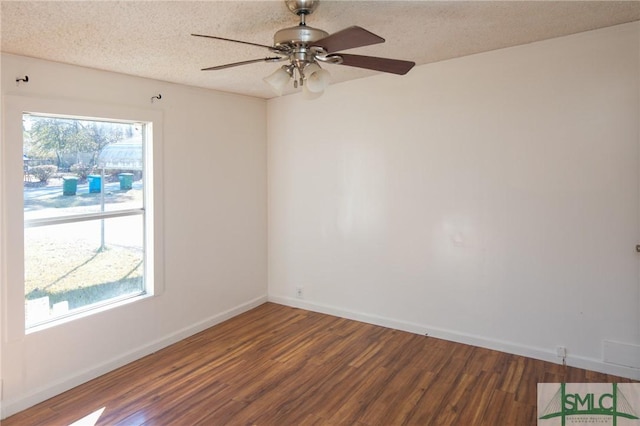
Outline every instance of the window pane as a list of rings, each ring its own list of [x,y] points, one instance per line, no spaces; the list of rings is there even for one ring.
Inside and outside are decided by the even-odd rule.
[[[75,119],[23,114],[24,130],[23,160],[24,178],[24,203],[25,219],[57,217],[68,215],[143,208],[143,128],[140,124]]]
[[[36,324],[71,314],[88,308],[92,305],[140,294],[144,292],[143,215],[131,216],[36,227],[25,229],[25,288],[26,322],[27,328]]]

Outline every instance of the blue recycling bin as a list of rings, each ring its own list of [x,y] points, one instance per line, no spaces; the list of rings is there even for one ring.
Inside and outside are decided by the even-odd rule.
[[[89,186],[89,192],[92,193],[100,193],[101,191],[101,176],[99,175],[88,175],[87,180],[88,178]]]

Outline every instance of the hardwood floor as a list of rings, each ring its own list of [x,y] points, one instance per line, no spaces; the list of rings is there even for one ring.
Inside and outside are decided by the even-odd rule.
[[[53,398],[3,421],[3,426],[24,425],[68,425],[103,407],[97,425],[419,425],[536,425],[536,387],[538,382],[631,382],[626,379],[526,358],[268,303]]]

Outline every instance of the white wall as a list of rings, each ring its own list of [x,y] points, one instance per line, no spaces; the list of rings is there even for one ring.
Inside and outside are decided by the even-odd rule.
[[[384,75],[330,86],[321,99],[305,103],[297,94],[268,102],[269,226],[269,299],[279,302],[554,361],[557,346],[567,347],[569,364],[640,379],[640,323],[640,292],[638,272],[639,213],[640,25],[634,23],[418,67],[403,77]],[[631,345],[618,345],[603,355],[604,339]],[[303,300],[295,297],[296,286],[303,286]],[[626,367],[603,362],[603,356],[619,365],[626,356]]]
[[[9,287],[22,284],[7,281],[6,262],[2,262],[2,355],[3,417],[254,306],[265,301],[267,288],[266,141],[266,101],[9,55],[2,55],[2,94],[85,101],[115,106],[161,110],[163,117],[164,184],[161,189],[164,197],[164,291],[159,296],[15,339],[6,335],[21,318],[12,318],[4,305]],[[4,240],[7,232],[3,232],[3,259],[16,241]],[[15,77],[29,75],[29,83],[16,86]],[[2,206],[7,207],[7,188],[3,186]],[[162,93],[162,100],[151,104],[150,97]],[[3,152],[10,142],[2,139]],[[7,217],[3,209],[2,221]]]

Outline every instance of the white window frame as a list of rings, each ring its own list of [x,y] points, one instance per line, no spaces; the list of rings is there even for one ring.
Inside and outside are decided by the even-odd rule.
[[[0,277],[3,292],[1,298],[5,340],[10,341],[19,339],[28,334],[109,310],[116,309],[122,305],[133,303],[161,294],[164,288],[163,227],[162,177],[163,173],[162,140],[162,112],[158,110],[136,108],[127,106],[105,105],[88,102],[7,95],[3,99],[3,133],[1,163],[2,201],[0,205],[4,208],[1,234],[5,236],[2,249],[4,277]],[[145,168],[152,179],[144,185],[145,209],[145,278],[146,290],[144,294],[112,303],[105,304],[26,329],[25,324],[24,262],[23,159],[23,132],[22,119],[23,113],[43,114],[83,119],[96,117],[101,120],[108,120],[145,123],[149,140],[145,150]]]

